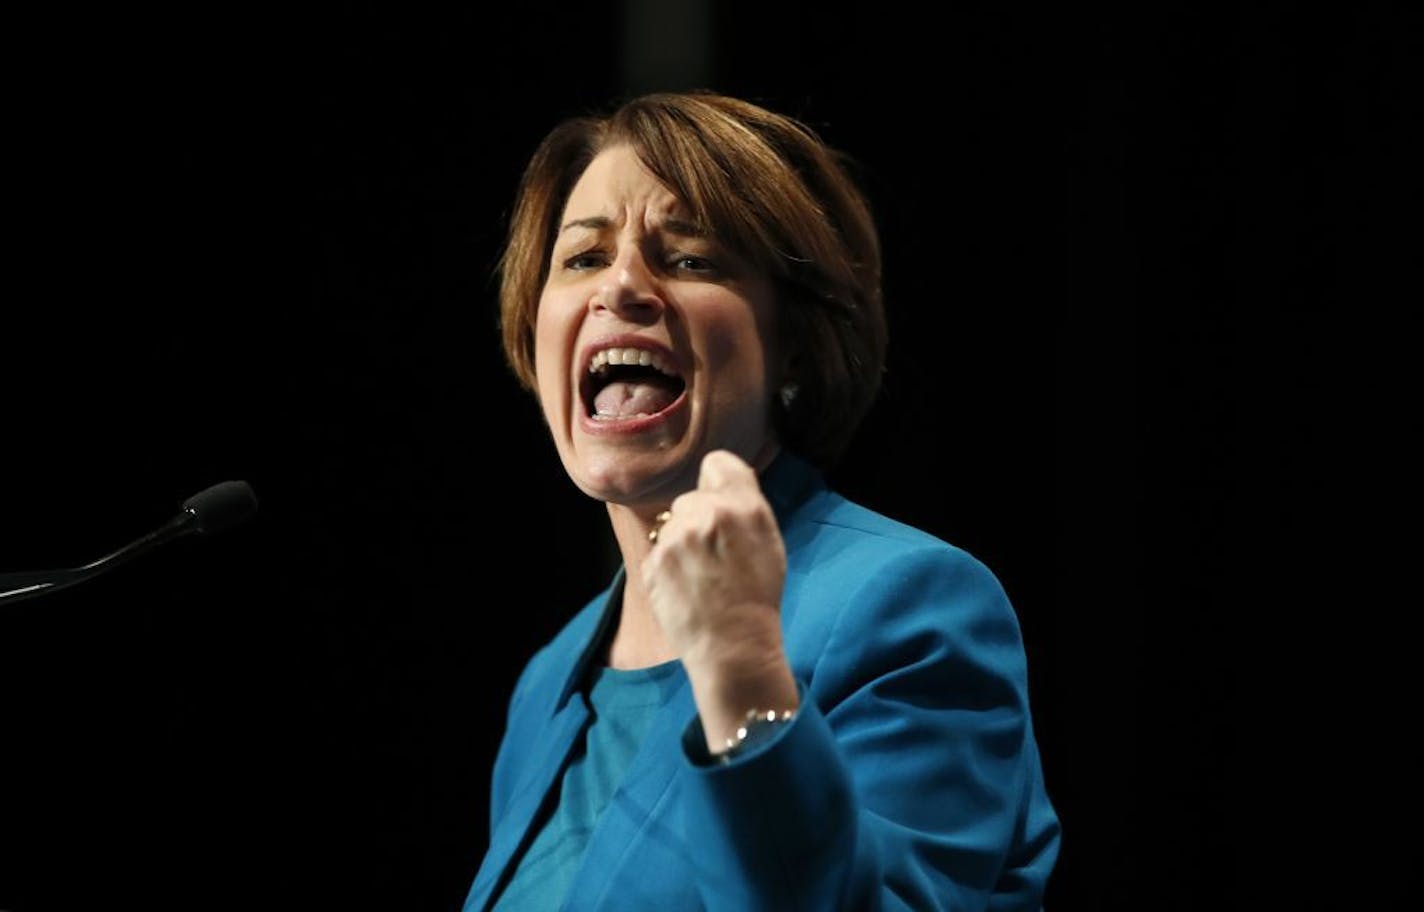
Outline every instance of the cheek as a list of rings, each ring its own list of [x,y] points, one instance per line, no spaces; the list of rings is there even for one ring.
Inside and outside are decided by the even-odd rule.
[[[534,361],[537,377],[541,386],[555,363],[554,352],[557,347],[557,342],[553,329],[541,315],[536,322],[534,337]]]
[[[744,304],[737,307],[723,310],[705,324],[704,349],[706,363],[721,379],[718,385],[727,395],[741,398],[766,388],[769,350],[767,338],[753,311]]]
[[[711,395],[709,417],[718,429],[714,433],[725,438],[722,445],[745,451],[748,459],[757,446],[748,442],[747,434],[759,434],[770,426],[772,409],[768,368],[759,338],[744,325],[731,344],[721,353],[722,361],[714,370],[718,377]],[[718,345],[726,345],[726,337]]]

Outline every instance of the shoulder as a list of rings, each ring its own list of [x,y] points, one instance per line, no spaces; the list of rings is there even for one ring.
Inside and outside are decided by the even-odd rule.
[[[842,573],[864,578],[866,573],[884,567],[930,564],[980,578],[985,583],[998,583],[986,567],[971,555],[934,535],[851,500],[830,486],[821,472],[793,453],[785,452],[768,468],[763,479],[764,488],[776,511],[787,550],[789,575],[810,577],[839,584]]]
[[[785,526],[789,571],[783,609],[789,651],[794,651],[793,664],[823,672],[835,667],[861,672],[908,663],[951,661],[996,666],[999,674],[1015,679],[1024,675],[1021,632],[1016,615],[999,577],[976,556],[928,532],[896,520],[826,490],[809,500]]]
[[[994,572],[973,554],[929,532],[890,517],[848,499],[828,488],[809,500],[788,521],[784,530],[788,555],[788,572],[838,589],[861,588],[870,582],[877,585],[937,583],[962,592],[977,591],[1003,598],[1003,587]]]

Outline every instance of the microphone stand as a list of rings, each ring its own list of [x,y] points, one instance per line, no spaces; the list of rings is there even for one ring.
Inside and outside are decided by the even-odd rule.
[[[246,482],[230,481],[215,485],[184,501],[182,512],[157,529],[113,552],[85,565],[73,568],[0,574],[0,603],[14,602],[54,592],[87,580],[173,540],[194,533],[212,533],[248,517],[256,508],[256,499]]]

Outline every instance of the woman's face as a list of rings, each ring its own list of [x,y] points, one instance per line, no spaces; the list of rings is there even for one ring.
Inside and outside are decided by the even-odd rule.
[[[633,506],[660,507],[696,484],[701,458],[713,449],[729,449],[760,469],[777,450],[771,420],[772,385],[779,375],[773,351],[773,284],[692,224],[688,209],[644,167],[630,147],[616,145],[597,156],[575,184],[560,220],[536,320],[535,364],[540,401],[564,467],[579,489],[597,499]]]

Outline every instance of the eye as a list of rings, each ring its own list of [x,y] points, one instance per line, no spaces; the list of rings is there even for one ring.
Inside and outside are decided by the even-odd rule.
[[[674,270],[699,274],[711,274],[717,271],[716,263],[705,257],[692,254],[684,254],[680,253],[673,256],[670,262],[671,266]]]
[[[576,271],[582,271],[599,268],[607,264],[607,258],[602,252],[596,250],[578,253],[566,258],[563,262],[564,268]]]

